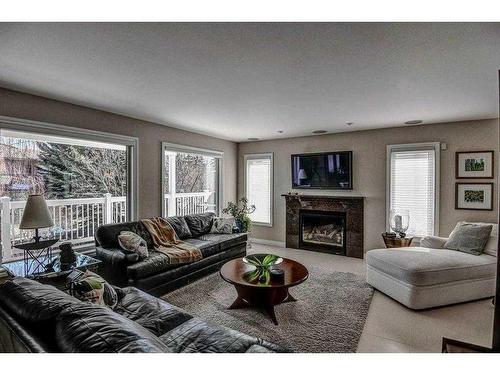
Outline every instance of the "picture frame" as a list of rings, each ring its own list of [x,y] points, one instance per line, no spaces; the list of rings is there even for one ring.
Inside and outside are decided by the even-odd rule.
[[[456,179],[487,179],[494,178],[494,150],[487,150],[485,151],[461,151],[455,153],[455,163]]]
[[[476,210],[493,211],[493,182],[485,183],[473,182],[469,183],[461,182],[457,182],[455,186],[455,209],[459,210]]]

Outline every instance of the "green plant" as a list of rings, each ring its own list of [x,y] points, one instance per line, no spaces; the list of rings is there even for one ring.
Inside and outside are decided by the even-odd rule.
[[[255,211],[255,205],[248,205],[248,199],[245,197],[241,197],[236,203],[232,202],[228,202],[228,206],[221,211],[225,214],[228,214],[235,218],[240,223],[242,232],[248,232],[250,228],[251,224],[251,220],[248,215]]]
[[[245,257],[243,261],[256,267],[255,270],[250,271],[245,273],[245,277],[249,282],[254,283],[256,282],[260,284],[269,284],[270,280],[270,268],[277,263],[281,262],[282,260],[279,256],[271,254],[263,255],[265,254],[258,254],[256,255],[250,255]]]

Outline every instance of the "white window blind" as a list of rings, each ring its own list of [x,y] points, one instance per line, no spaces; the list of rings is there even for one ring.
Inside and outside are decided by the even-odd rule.
[[[271,225],[272,223],[272,201],[273,161],[272,154],[260,154],[258,155],[245,155],[245,172],[246,196],[250,205],[255,205],[256,209],[253,213],[249,215],[253,223]]]
[[[390,166],[390,204],[388,208],[388,215],[391,209],[405,209],[409,210],[410,218],[409,227],[407,234],[413,236],[421,236],[438,234],[435,232],[437,199],[436,182],[438,178],[437,174],[438,170],[437,165],[439,146],[413,146],[409,145],[404,147],[393,146],[389,146]]]

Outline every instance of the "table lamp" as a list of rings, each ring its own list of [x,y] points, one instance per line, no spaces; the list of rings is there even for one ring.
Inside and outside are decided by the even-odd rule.
[[[46,203],[45,198],[41,195],[29,195],[23,214],[19,228],[22,229],[35,229],[35,236],[34,238],[36,244],[40,241],[39,231],[38,233],[39,228],[43,228],[52,227],[54,224]]]

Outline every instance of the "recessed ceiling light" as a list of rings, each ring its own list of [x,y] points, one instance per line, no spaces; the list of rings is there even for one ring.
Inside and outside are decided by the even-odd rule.
[[[282,130],[278,130],[277,132],[281,134],[281,133],[285,132]]]
[[[346,122],[346,125],[351,126],[355,123],[352,122]]]
[[[260,139],[258,138],[247,138],[248,141],[257,141]]]
[[[406,121],[405,124],[410,125],[415,125],[420,124],[424,121],[420,120],[408,120],[410,121]]]
[[[316,134],[323,134],[328,132],[325,130],[316,130],[311,133]]]

